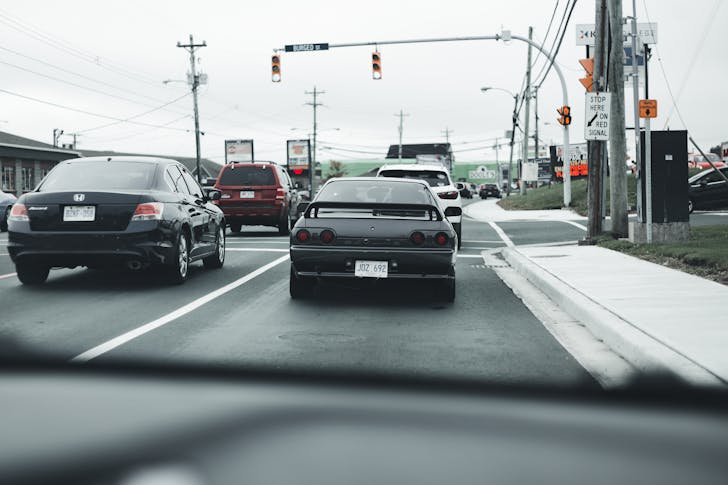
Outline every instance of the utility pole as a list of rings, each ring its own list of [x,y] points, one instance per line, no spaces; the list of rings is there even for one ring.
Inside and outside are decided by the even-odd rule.
[[[54,129],[53,130],[53,146],[56,147],[58,146],[58,141],[60,137],[64,132],[64,130],[56,128]]]
[[[601,214],[602,194],[602,160],[604,141],[589,141],[588,146],[589,161],[588,170],[588,214],[587,233],[584,244],[594,244],[594,238],[602,232],[602,218]],[[598,93],[604,90],[606,51],[606,47],[608,39],[607,23],[606,0],[595,0],[596,9],[595,16],[595,38],[593,80],[593,91]]]
[[[530,43],[528,47],[527,64],[526,83],[524,95],[525,97],[525,109],[524,132],[524,140],[522,161],[520,175],[520,189],[521,195],[526,195],[527,190],[525,181],[524,180],[524,168],[528,161],[529,131],[530,106],[531,90],[531,64],[532,48]],[[528,38],[530,42],[532,39],[533,27],[529,26],[529,33]]]
[[[535,122],[535,129],[534,133],[535,151],[534,158],[539,158],[539,125],[538,102],[538,85],[534,90],[534,100],[535,104],[534,108]]]
[[[197,89],[200,84],[200,80],[196,70],[196,58],[195,53],[198,48],[206,47],[206,42],[204,41],[200,44],[194,44],[193,35],[190,33],[189,40],[189,44],[182,44],[177,41],[177,48],[183,48],[190,53],[191,75],[190,81],[193,97],[194,118],[195,128],[196,154],[196,164],[197,180],[201,185],[201,176],[200,161],[201,155],[198,104]]]
[[[626,237],[628,233],[627,190],[626,170],[625,166],[626,154],[625,117],[623,28],[622,9],[622,0],[607,0],[607,5],[611,38],[611,43],[609,53],[609,66],[608,87],[611,94],[611,114],[609,140],[609,167],[611,231],[615,237]],[[639,142],[639,117],[635,115],[635,133],[638,144]],[[634,155],[639,159],[639,148]]]
[[[446,143],[449,143],[449,135],[454,132],[454,130],[450,130],[447,126],[445,130],[441,130],[441,134],[442,132],[444,134],[446,139]]]
[[[508,170],[508,181],[506,190],[507,192],[507,196],[511,196],[512,172],[513,158],[515,135],[516,128],[518,124],[518,115],[517,111],[518,101],[518,97],[517,93],[514,97],[514,106],[512,116],[512,127],[510,139],[510,150]]]
[[[402,151],[403,129],[403,118],[410,115],[408,113],[404,113],[403,110],[400,110],[399,114],[394,114],[400,118],[398,130],[399,132],[399,137],[398,158],[398,162],[401,163],[402,157]]]
[[[310,164],[309,168],[309,172],[310,194],[312,199],[315,192],[315,186],[314,188],[315,180],[316,159],[317,141],[317,107],[323,105],[317,101],[317,96],[326,92],[318,90],[315,85],[312,92],[307,91],[304,93],[312,95],[312,102],[308,102],[305,104],[313,107],[313,144],[311,156],[309,159]]]
[[[499,139],[500,138],[496,137],[494,147],[496,154],[496,165],[499,166]]]

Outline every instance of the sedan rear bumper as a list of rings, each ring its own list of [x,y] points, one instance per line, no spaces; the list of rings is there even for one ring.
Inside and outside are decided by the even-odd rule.
[[[356,260],[388,261],[388,278],[425,279],[454,279],[454,267],[456,256],[455,250],[450,248],[438,249],[350,248],[340,247],[320,247],[291,246],[290,253],[294,270],[297,276],[310,277],[355,278],[354,269]]]
[[[172,231],[159,228],[156,223],[150,221],[139,224],[138,230],[127,230],[122,232],[58,231],[10,231],[7,249],[13,262],[31,261],[42,265],[62,267],[123,265],[135,260],[143,266],[168,263],[173,260],[175,251]]]

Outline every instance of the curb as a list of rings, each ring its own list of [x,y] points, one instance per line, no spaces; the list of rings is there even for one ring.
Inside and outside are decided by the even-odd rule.
[[[644,332],[636,325],[627,321],[558,278],[521,253],[517,248],[504,248],[500,251],[511,267],[537,287],[565,312],[583,324],[598,338],[638,369],[645,372],[670,372],[693,384],[708,385],[725,384],[722,380],[698,364]]]

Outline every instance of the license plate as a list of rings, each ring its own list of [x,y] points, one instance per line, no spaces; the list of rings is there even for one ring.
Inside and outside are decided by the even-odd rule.
[[[240,194],[240,198],[243,199],[250,199],[254,198],[254,191],[241,191]]]
[[[63,220],[71,222],[86,221],[95,221],[95,206],[65,206],[64,209]]]
[[[356,261],[355,268],[355,276],[359,277],[380,278],[388,278],[388,261]]]

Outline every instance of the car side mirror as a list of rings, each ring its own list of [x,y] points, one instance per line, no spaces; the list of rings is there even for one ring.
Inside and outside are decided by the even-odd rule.
[[[699,183],[701,187],[706,187],[708,183],[707,179],[706,178],[702,178]]]
[[[216,201],[221,199],[222,192],[220,190],[214,189],[208,189],[210,190],[206,190],[206,198],[211,201]]]
[[[299,214],[303,214],[308,208],[310,204],[309,202],[300,202],[297,207]]]
[[[462,209],[458,207],[447,207],[445,210],[445,217],[452,217],[461,216],[462,214]]]
[[[300,182],[296,182],[294,186],[295,189],[299,190],[303,187],[302,186]]]

